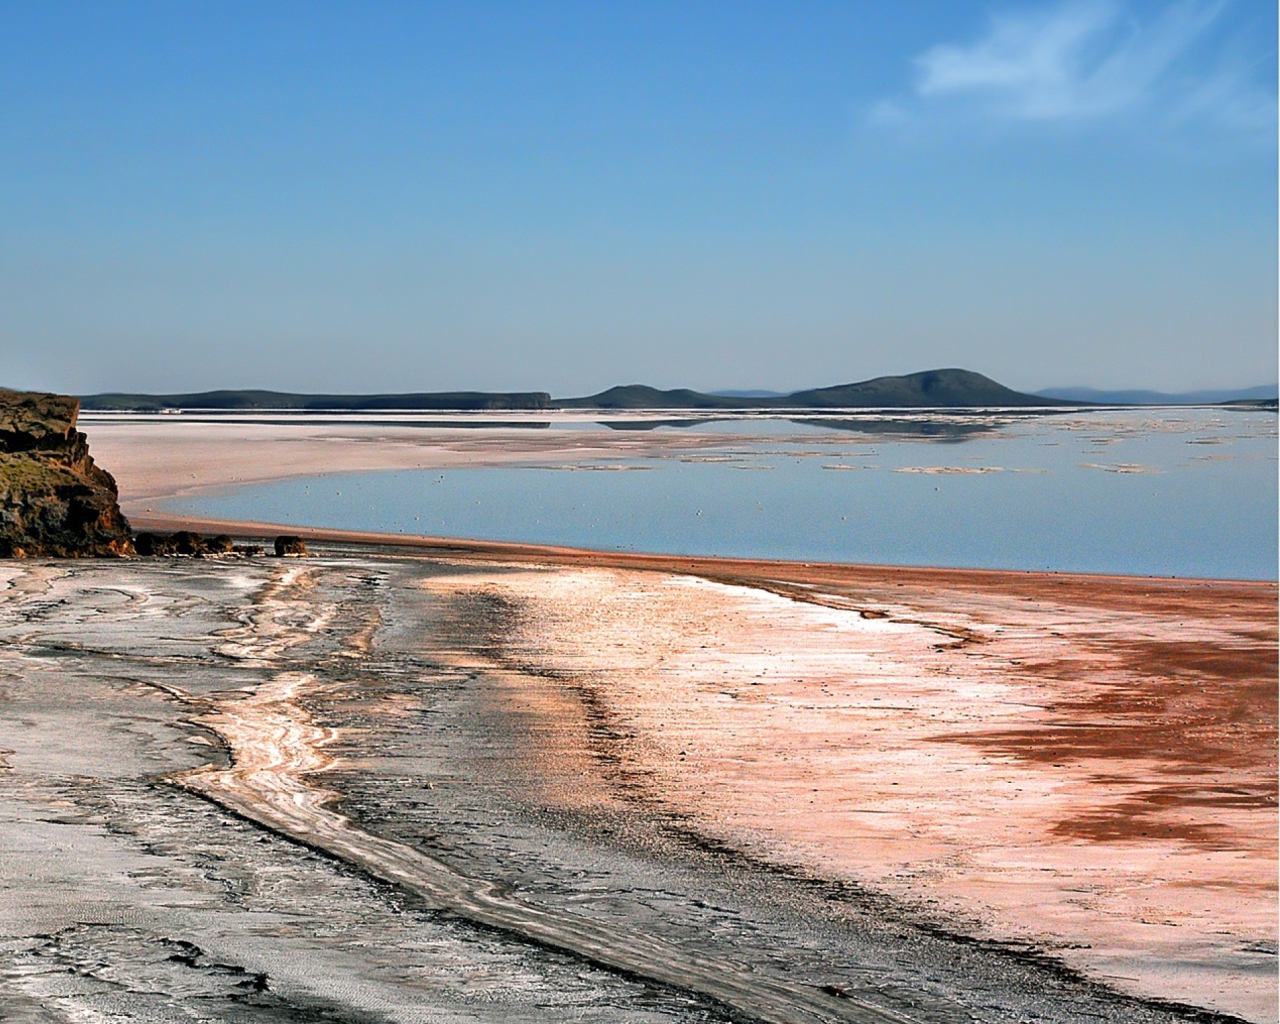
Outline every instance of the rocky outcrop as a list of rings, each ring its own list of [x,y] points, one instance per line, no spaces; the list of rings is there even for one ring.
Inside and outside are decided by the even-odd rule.
[[[176,553],[176,544],[171,536],[147,532],[140,532],[134,538],[134,545],[137,554],[145,557],[171,555]]]
[[[261,545],[236,545],[230,535],[222,534],[207,538],[190,531],[179,531],[171,535],[140,531],[134,538],[136,553],[142,556],[164,556],[183,555],[195,557],[234,555],[256,556],[262,553]]]
[[[181,555],[196,556],[201,556],[205,553],[206,547],[204,542],[200,535],[191,531],[181,530],[171,536],[174,547],[174,553]]]
[[[73,397],[0,389],[0,557],[40,557],[117,556],[133,554],[130,526],[118,507],[116,483],[111,475],[93,463],[84,434],[75,429],[80,403]]]
[[[293,556],[300,557],[308,555],[305,541],[301,537],[294,535],[281,535],[276,538],[274,544],[275,554],[279,557]]]

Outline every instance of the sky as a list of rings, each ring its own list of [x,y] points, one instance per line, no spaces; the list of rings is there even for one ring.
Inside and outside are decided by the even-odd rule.
[[[0,2],[0,385],[80,393],[262,387],[298,391],[545,390],[562,397],[638,381],[662,387],[800,389],[951,365],[977,370],[1022,390],[1071,385],[1179,390],[1264,384],[1277,380],[1277,7],[1268,0],[1018,2],[510,2]]]

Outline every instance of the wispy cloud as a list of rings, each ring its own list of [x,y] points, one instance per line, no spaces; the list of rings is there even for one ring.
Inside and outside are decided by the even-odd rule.
[[[1274,122],[1274,93],[1259,86],[1245,58],[1208,53],[1227,5],[1226,0],[1181,0],[1144,19],[1116,0],[1086,0],[1033,11],[991,17],[986,33],[971,43],[938,43],[915,58],[916,80],[912,96],[882,102],[873,109],[873,120],[894,124],[929,120],[941,114],[1008,122],[1087,122],[1139,111],[1173,120],[1204,116],[1237,126],[1258,129]]]

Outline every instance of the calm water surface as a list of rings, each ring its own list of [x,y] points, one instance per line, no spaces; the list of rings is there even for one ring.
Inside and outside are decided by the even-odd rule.
[[[295,479],[170,502],[168,508],[207,516],[361,530],[567,545],[587,548],[844,562],[1267,579],[1277,578],[1277,419],[1271,412],[1186,408],[1002,418],[911,417],[888,420],[867,415],[823,422],[756,418],[654,426],[647,437],[700,438],[702,447],[662,449],[642,457],[428,471],[354,473]]]

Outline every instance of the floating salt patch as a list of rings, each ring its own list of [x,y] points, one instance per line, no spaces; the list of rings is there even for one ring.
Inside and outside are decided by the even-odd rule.
[[[939,474],[963,474],[974,475],[999,472],[1005,472],[1003,467],[990,466],[976,467],[938,466],[924,467],[914,466],[899,468],[893,471],[898,473]]]
[[[1080,463],[1083,468],[1096,469],[1114,473],[1125,474],[1160,473],[1164,471],[1140,464],[1132,463],[1103,464],[1094,463]]]

